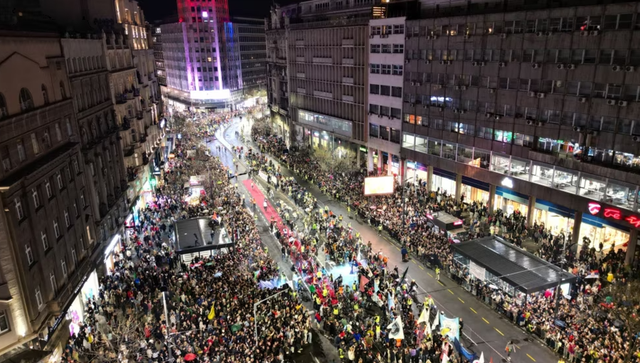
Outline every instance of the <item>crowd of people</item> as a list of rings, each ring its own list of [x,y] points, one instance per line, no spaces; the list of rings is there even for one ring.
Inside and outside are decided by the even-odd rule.
[[[204,118],[192,130],[193,134],[185,133],[174,151],[176,158],[167,163],[163,181],[155,191],[154,199],[140,213],[139,222],[131,234],[120,242],[114,268],[102,278],[99,295],[87,301],[85,318],[66,346],[61,360],[67,362],[97,361],[146,362],[166,362],[173,358],[178,362],[288,362],[311,343],[310,324],[312,320],[294,292],[286,285],[274,290],[260,289],[260,282],[283,276],[263,245],[253,217],[244,206],[239,192],[227,177],[228,171],[215,156],[207,161],[187,156],[187,151],[197,149],[207,132],[204,127],[215,129],[221,122]],[[215,210],[219,227],[224,227],[234,239],[234,248],[226,253],[214,253],[207,257],[195,257],[189,262],[176,254],[173,224],[176,220],[210,215]],[[203,174],[215,182],[195,201],[191,200],[184,185],[190,176]],[[254,303],[259,303],[254,316]]]
[[[450,272],[453,279],[462,284],[498,311],[506,315],[528,332],[541,338],[554,350],[573,362],[623,362],[628,352],[634,362],[639,360],[640,354],[636,342],[638,331],[629,331],[627,325],[621,324],[620,316],[627,316],[628,310],[638,313],[639,300],[629,295],[614,304],[601,304],[607,294],[603,289],[603,283],[611,286],[610,281],[593,277],[593,271],[598,271],[597,276],[616,276],[619,284],[627,283],[631,276],[630,269],[624,265],[624,251],[611,249],[606,254],[591,247],[590,241],[585,241],[579,254],[570,246],[571,232],[553,234],[543,225],[527,226],[525,217],[517,211],[509,215],[501,210],[491,211],[481,202],[459,200],[438,190],[430,190],[424,181],[397,187],[394,195],[386,196],[366,197],[362,195],[365,172],[333,173],[326,170],[306,151],[290,151],[278,136],[255,133],[252,139],[260,150],[275,157],[297,175],[315,185],[325,194],[343,202],[375,227],[386,231],[406,248],[433,265]],[[479,281],[464,267],[453,261],[450,246],[453,241],[444,234],[435,232],[426,215],[442,211],[464,219],[468,231],[467,240],[495,233],[519,246],[527,239],[532,239],[537,245],[536,254],[571,271],[578,277],[578,281],[567,295],[547,291],[525,297]]]

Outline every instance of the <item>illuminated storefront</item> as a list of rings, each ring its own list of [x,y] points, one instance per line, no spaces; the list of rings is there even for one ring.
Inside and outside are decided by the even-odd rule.
[[[533,211],[532,220],[540,225],[540,224],[544,224],[545,228],[549,229],[553,235],[556,235],[563,232],[566,236],[573,231],[574,225],[575,211],[553,204],[553,203],[537,199],[535,205],[535,210]]]
[[[88,277],[77,295],[67,311],[66,318],[69,322],[69,329],[70,335],[74,336],[79,332],[80,324],[84,322],[86,308],[86,304],[89,299],[97,297],[99,293],[99,284],[96,271],[94,270]]]
[[[490,194],[490,184],[486,183],[464,176],[462,176],[462,184],[461,186],[462,190],[460,195],[464,197],[464,201],[467,203],[476,202],[484,203],[485,205],[489,202]]]
[[[528,214],[528,203],[529,197],[525,195],[515,192],[506,187],[496,186],[496,192],[494,202],[494,210],[501,209],[508,215],[518,211],[525,216]]]
[[[607,253],[613,247],[615,252],[620,249],[626,251],[626,245],[630,237],[629,228],[606,219],[599,218],[588,214],[584,214],[582,220],[578,242],[580,250],[585,242],[589,243],[589,248],[595,248],[598,252],[600,243],[603,243],[603,253]],[[586,236],[587,240],[584,239]]]
[[[411,161],[407,161],[406,181],[413,183],[420,183],[428,181],[428,171],[427,166],[417,162]]]
[[[114,257],[118,255],[121,251],[121,243],[120,245],[121,238],[120,234],[116,234],[109,243],[105,251],[105,257],[104,261],[107,274],[110,275],[112,270],[114,269],[115,258]]]
[[[456,174],[451,172],[440,169],[434,168],[432,180],[431,185],[431,190],[435,191],[439,190],[441,193],[445,193],[451,196],[456,196]]]

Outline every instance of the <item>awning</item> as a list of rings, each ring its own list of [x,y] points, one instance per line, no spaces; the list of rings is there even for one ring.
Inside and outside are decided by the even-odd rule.
[[[483,267],[491,273],[524,293],[531,293],[541,291],[567,283],[574,283],[577,277],[546,261],[495,236],[491,236],[458,244],[452,245],[454,251]]]

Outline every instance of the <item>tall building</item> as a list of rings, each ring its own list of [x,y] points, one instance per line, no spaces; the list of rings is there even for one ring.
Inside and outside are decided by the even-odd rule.
[[[86,30],[102,32],[103,49],[106,69],[109,73],[109,88],[110,96],[115,107],[115,121],[119,129],[119,137],[125,160],[126,175],[123,179],[129,183],[125,197],[129,208],[138,209],[150,198],[152,174],[159,170],[153,165],[158,163],[160,156],[158,146],[163,133],[159,123],[162,110],[160,92],[156,74],[153,44],[143,11],[135,0],[47,0],[41,2],[43,12],[68,29],[70,33]],[[113,184],[120,184],[121,191],[123,186],[119,179]],[[86,103],[81,97],[76,103]],[[134,216],[128,216],[127,221],[131,220]],[[144,198],[137,198],[142,194]]]
[[[236,54],[239,58],[240,62],[240,85],[245,96],[257,95],[256,91],[264,90],[266,79],[266,39],[264,23],[263,19],[235,17],[232,20],[233,29],[232,36]]]
[[[158,81],[159,87],[167,87],[167,81],[163,49],[162,34],[160,24],[155,24],[151,26],[151,32],[153,44],[154,58],[155,62],[156,74]]]
[[[383,174],[389,174],[400,175],[401,169],[400,145],[402,125],[403,89],[404,78],[403,74],[405,61],[404,49],[405,41],[405,17],[388,17],[390,18],[372,19],[369,23],[369,60],[368,95],[368,138],[367,169],[371,171],[375,170]]]
[[[368,24],[373,15],[372,8],[378,1],[373,0],[341,1],[314,0],[283,7],[274,7],[266,25],[268,42],[269,66],[268,98],[271,106],[272,118],[276,123],[276,129],[283,129],[291,143],[321,145],[337,149],[341,147],[351,149],[357,154],[358,162],[364,161],[363,154],[366,150],[367,139],[366,135],[367,71]],[[286,72],[282,65],[286,57]],[[290,119],[290,124],[285,124]]]
[[[87,187],[91,200],[92,212],[97,226],[97,238],[106,245],[113,235],[117,234],[128,212],[124,194],[128,188],[124,164],[124,157],[121,144],[118,138],[121,129],[117,123],[109,85],[110,77],[107,65],[104,42],[101,34],[78,34],[74,37],[69,36],[61,40],[71,87],[71,93],[75,100],[75,110],[78,123],[81,147],[83,154],[83,159],[88,171],[87,180]]]
[[[163,91],[163,96],[168,100],[169,110],[181,110],[187,107],[212,108],[230,108],[242,100],[245,92],[245,87],[254,88],[259,81],[258,62],[251,59],[260,55],[251,53],[244,44],[255,46],[260,41],[261,35],[254,35],[255,27],[250,20],[241,18],[238,25],[230,20],[227,0],[218,0],[211,2],[195,2],[184,0],[178,0],[178,22],[166,23],[160,26],[163,45],[162,49],[167,78],[167,86]],[[247,69],[247,74],[243,75],[243,69]],[[267,67],[262,67],[263,74]]]
[[[603,251],[627,249],[627,263],[634,259],[640,224],[639,199],[640,171],[640,67],[640,52],[635,45],[640,33],[636,25],[640,17],[636,3],[584,4],[544,9],[534,5],[518,6],[504,2],[497,6],[475,7],[422,6],[421,19],[406,21],[402,152],[408,176],[417,176],[430,186],[465,200],[482,202],[494,209],[526,215],[529,226],[540,222],[555,233],[570,234],[579,251],[583,243]],[[378,30],[370,28],[372,36]]]
[[[0,355],[20,362],[25,356],[43,358],[43,352],[63,348],[56,344],[67,340],[69,325],[65,317],[67,310],[89,293],[97,293],[97,280],[93,261],[101,252],[94,228],[94,218],[87,183],[91,181],[85,173],[71,85],[69,81],[60,39],[57,34],[2,31],[0,35],[0,99],[0,202],[3,212],[0,218]]]

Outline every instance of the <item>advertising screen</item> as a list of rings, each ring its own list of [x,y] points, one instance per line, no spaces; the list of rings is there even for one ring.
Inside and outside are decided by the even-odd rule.
[[[384,176],[382,177],[371,177],[365,178],[364,185],[364,196],[379,195],[383,195],[392,194],[394,190],[394,176]]]

